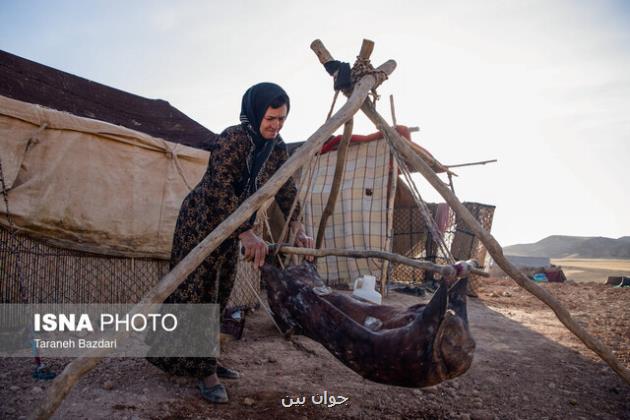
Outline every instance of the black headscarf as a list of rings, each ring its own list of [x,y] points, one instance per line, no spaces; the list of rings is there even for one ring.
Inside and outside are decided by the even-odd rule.
[[[263,82],[250,87],[244,94],[242,100],[240,116],[240,121],[250,129],[262,142],[267,141],[261,135],[259,129],[263,118],[268,107],[276,98],[281,97],[285,100],[287,107],[287,112],[290,108],[290,103],[288,95],[279,85],[268,82]]]
[[[248,189],[248,196],[257,190],[256,178],[270,155],[273,148],[280,137],[270,140],[263,138],[260,132],[260,126],[264,116],[269,106],[276,98],[281,97],[285,100],[287,107],[287,113],[290,107],[290,102],[287,94],[281,87],[276,84],[267,82],[262,82],[251,87],[243,94],[240,116],[240,120],[254,142],[255,147],[253,159],[250,166]]]

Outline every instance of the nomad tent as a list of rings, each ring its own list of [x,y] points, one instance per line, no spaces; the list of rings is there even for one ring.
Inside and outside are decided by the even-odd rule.
[[[387,142],[379,132],[368,135],[353,135],[349,146],[337,203],[325,229],[322,248],[360,249],[375,249],[393,252],[407,257],[445,263],[448,258],[436,246],[435,233],[443,237],[456,259],[461,260],[476,259],[483,263],[487,252],[461,219],[457,219],[446,203],[427,203],[429,215],[434,221],[438,232],[433,232],[426,222],[408,184],[401,179],[398,165]],[[329,284],[344,287],[351,287],[354,280],[364,274],[372,274],[381,280],[381,285],[388,281],[405,282],[422,281],[433,274],[402,264],[393,264],[377,258],[359,259],[335,256],[318,258],[318,272]],[[324,209],[329,198],[338,156],[337,146],[341,135],[329,139],[308,167],[300,172],[300,198],[304,205],[305,224],[311,235],[315,238]],[[463,203],[486,229],[490,230],[495,207],[477,203]],[[398,126],[398,130],[414,149],[425,158],[435,172],[445,172],[446,168],[437,161],[428,151],[411,142],[410,132],[407,127]],[[302,143],[289,144],[290,152],[294,152]]]
[[[8,193],[0,208],[0,298],[2,302],[136,302],[167,272],[173,230],[181,202],[190,189],[199,181],[206,169],[209,153],[205,150],[217,136],[162,100],[150,100],[112,88],[0,51],[0,140],[2,180]],[[256,301],[249,288],[236,285],[232,305],[253,305]]]

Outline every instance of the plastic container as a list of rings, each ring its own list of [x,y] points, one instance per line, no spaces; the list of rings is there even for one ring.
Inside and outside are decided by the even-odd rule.
[[[380,305],[382,301],[382,295],[375,290],[376,278],[371,275],[365,275],[356,279],[355,279],[353,291],[352,295],[354,296],[372,303],[378,304]]]
[[[548,282],[548,280],[545,274],[543,273],[537,273],[533,275],[533,280],[536,282]]]

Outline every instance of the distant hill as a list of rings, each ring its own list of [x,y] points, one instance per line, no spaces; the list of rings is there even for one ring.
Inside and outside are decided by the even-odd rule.
[[[504,247],[503,250],[506,255],[529,256],[539,257],[562,258],[572,257],[579,258],[605,258],[630,259],[630,236],[625,236],[617,239],[602,237],[580,237],[572,236],[552,235],[535,243],[529,244],[520,244]]]

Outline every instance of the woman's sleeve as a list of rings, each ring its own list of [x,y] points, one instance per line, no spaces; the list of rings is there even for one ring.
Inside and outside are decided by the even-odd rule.
[[[285,217],[288,218],[292,206],[297,194],[297,189],[292,176],[279,190],[275,196],[275,200]],[[275,167],[274,174],[285,163],[288,158],[288,154],[286,145],[282,144],[274,149],[274,153],[272,155],[274,158]],[[296,207],[291,217],[291,221],[301,221],[301,207],[299,202],[297,202]]]
[[[205,192],[205,197],[209,207],[213,208],[212,216],[214,220],[206,221],[215,228],[235,211],[240,206],[237,184],[241,179],[243,170],[243,162],[247,157],[249,146],[238,134],[228,132],[221,135],[212,150],[207,175],[207,188]],[[232,235],[236,237],[241,233],[252,228],[251,222],[247,221],[240,226],[236,230]]]

